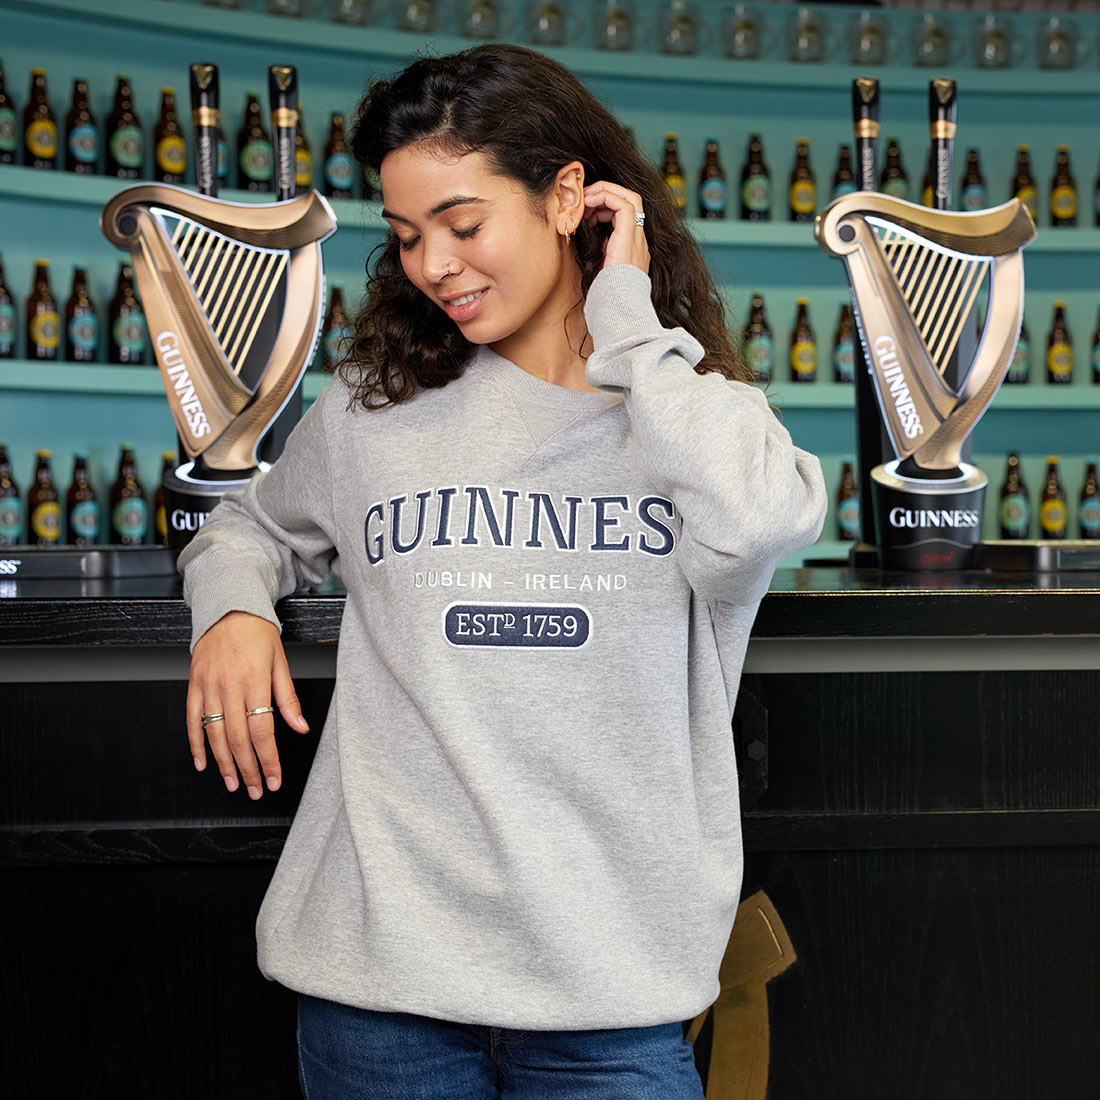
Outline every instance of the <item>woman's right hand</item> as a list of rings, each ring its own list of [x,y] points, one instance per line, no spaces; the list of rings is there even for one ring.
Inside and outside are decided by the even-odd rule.
[[[310,731],[302,714],[277,627],[267,620],[243,611],[230,611],[204,633],[193,649],[187,700],[187,732],[196,770],[203,771],[206,765],[205,740],[209,739],[210,747],[229,792],[238,788],[237,768],[252,799],[262,796],[264,776],[271,791],[281,786],[281,769],[274,736],[274,716],[271,712],[248,716],[247,711],[275,705],[288,725],[302,734]],[[224,714],[224,718],[202,724],[203,715]]]

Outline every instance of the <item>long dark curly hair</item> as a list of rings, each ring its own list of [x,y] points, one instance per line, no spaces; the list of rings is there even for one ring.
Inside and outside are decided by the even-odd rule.
[[[484,153],[497,172],[520,181],[534,200],[547,197],[559,170],[574,159],[583,165],[586,184],[606,180],[638,192],[643,202],[654,306],[663,326],[688,330],[707,351],[696,371],[715,372],[739,381],[751,381],[751,371],[740,361],[727,332],[724,306],[700,252],[656,167],[640,154],[620,122],[561,64],[533,50],[492,43],[447,56],[419,58],[393,79],[372,82],[357,107],[348,141],[358,164],[377,173],[387,153],[424,140],[451,154]],[[404,402],[420,387],[440,387],[460,376],[475,349],[455,324],[408,279],[402,268],[397,236],[392,230],[367,259],[366,301],[354,320],[354,334],[344,358],[334,366],[351,390],[352,400],[369,409]],[[586,225],[583,219],[574,232],[574,252],[581,271],[582,294],[586,294],[602,265],[609,224]]]

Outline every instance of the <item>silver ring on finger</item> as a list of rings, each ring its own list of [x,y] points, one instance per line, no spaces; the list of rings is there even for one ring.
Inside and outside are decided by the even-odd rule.
[[[204,726],[213,722],[225,720],[225,713],[215,713],[213,714],[204,714],[200,717]]]
[[[641,211],[636,211],[634,217],[634,223],[636,227],[640,228],[644,227],[645,219],[645,213]]]
[[[246,715],[248,717],[269,713],[274,713],[275,708],[271,706],[261,707],[247,710]]]

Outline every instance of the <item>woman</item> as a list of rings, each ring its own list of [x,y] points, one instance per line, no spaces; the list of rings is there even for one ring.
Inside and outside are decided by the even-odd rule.
[[[240,775],[254,799],[281,781],[270,703],[299,733],[306,730],[280,643],[275,600],[338,569],[348,590],[333,699],[301,803],[256,923],[261,971],[299,993],[299,1066],[307,1097],[699,1098],[703,1093],[680,1025],[711,1004],[740,889],[741,849],[731,714],[749,629],[777,562],[817,538],[826,501],[818,460],[794,447],[730,347],[716,290],[655,169],[639,156],[617,122],[561,65],[523,48],[492,45],[414,63],[391,83],[374,83],[360,104],[351,143],[359,162],[379,170],[390,233],[369,281],[352,355],[300,422],[271,471],[221,503],[179,560],[195,625],[187,729],[197,769],[206,767],[204,734],[230,791]]]

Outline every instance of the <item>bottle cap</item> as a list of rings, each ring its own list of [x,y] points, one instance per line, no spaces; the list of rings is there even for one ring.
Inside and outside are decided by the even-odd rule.
[[[804,297],[800,297],[796,299],[796,305],[801,306],[805,306],[809,304],[809,299]]]
[[[45,449],[40,449],[36,451],[36,457],[41,458],[50,458],[52,454],[51,450]]]
[[[1059,460],[1057,455],[1049,455],[1045,457],[1048,464],[1056,464]]]
[[[175,452],[164,451],[162,454],[162,460],[169,461],[169,460],[174,461],[176,457]]]
[[[49,266],[49,261],[45,259],[37,259],[35,262],[36,266],[40,266],[47,267]]]
[[[169,86],[165,86],[160,89],[162,95],[175,95],[175,91],[174,87]]]
[[[88,456],[88,452],[82,450],[74,452],[74,459],[83,460],[87,460]]]
[[[1068,145],[1058,145],[1055,150],[1059,153],[1068,153],[1069,149]]]
[[[1017,146],[1017,153],[1028,153],[1030,148],[1028,144],[1021,144]]]
[[[1059,300],[1054,300],[1053,305],[1055,309],[1059,308],[1063,309],[1067,306],[1065,300],[1057,299]]]
[[[666,132],[665,136],[665,140],[675,140],[677,136],[675,132]]]

